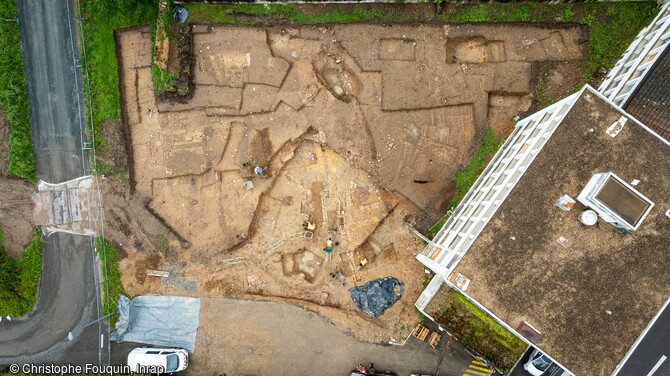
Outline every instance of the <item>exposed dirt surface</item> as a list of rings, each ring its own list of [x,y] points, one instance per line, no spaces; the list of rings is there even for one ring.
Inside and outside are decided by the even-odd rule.
[[[0,223],[4,236],[4,245],[6,253],[14,258],[18,258],[34,237],[33,232],[33,211],[34,205],[31,196],[35,189],[33,184],[29,180],[0,177],[0,192],[3,192],[2,200],[0,200]]]
[[[259,28],[210,25],[193,25],[195,92],[189,102],[157,102],[153,91],[149,29],[116,32],[120,62],[123,115],[130,163],[128,185],[123,174],[106,179],[107,235],[128,254],[121,264],[125,287],[130,294],[174,293],[198,296],[228,296],[292,302],[323,315],[343,330],[369,342],[383,342],[402,339],[419,319],[412,306],[422,289],[423,267],[413,259],[423,246],[409,231],[409,224],[430,225],[444,212],[453,174],[468,161],[473,148],[489,124],[503,137],[512,129],[512,117],[526,111],[531,103],[533,62],[570,61],[585,59],[584,30],[575,26],[553,29],[539,27],[468,25],[453,26],[389,25],[318,26]],[[378,319],[370,319],[355,308],[347,289],[388,275],[400,279],[407,287],[403,298]],[[167,278],[146,276],[148,268],[170,272]],[[329,238],[333,241],[332,259],[323,251]]]
[[[547,95],[553,99],[554,101],[559,100],[573,93],[579,87],[583,84],[583,77],[577,64],[571,63],[558,63],[555,69],[548,74],[547,81]]]
[[[10,126],[5,113],[0,110],[0,192],[4,192],[0,202],[0,226],[4,235],[4,241],[3,245],[7,254],[17,260],[25,248],[33,239],[33,211],[34,205],[30,196],[35,189],[32,183],[26,180],[6,177],[6,172],[9,165],[8,159]]]
[[[104,165],[113,167],[117,169],[121,168],[125,168],[128,164],[127,156],[125,130],[121,121],[119,120],[112,120],[104,122],[102,129],[102,137],[107,143],[100,149],[96,159]]]
[[[579,61],[565,62],[559,62],[551,61],[535,63],[533,67],[533,72],[532,87],[536,97],[527,113],[528,114],[536,112],[557,101],[577,91],[583,84],[583,78],[579,65],[584,63]]]
[[[192,98],[194,89],[194,84],[192,80],[192,72],[194,63],[193,50],[193,41],[190,25],[176,22],[171,22],[169,26],[170,34],[170,43],[167,65],[167,71],[177,75],[176,79],[160,94],[158,100],[170,102],[185,102]]]

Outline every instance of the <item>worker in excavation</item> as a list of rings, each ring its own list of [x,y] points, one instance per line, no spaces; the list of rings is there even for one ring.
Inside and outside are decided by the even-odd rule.
[[[330,261],[332,259],[333,243],[331,238],[329,238],[326,243],[326,247],[324,249],[326,253],[326,261]]]

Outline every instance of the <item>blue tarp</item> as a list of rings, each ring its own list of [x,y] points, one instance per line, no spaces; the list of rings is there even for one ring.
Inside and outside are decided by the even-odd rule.
[[[391,277],[381,278],[371,281],[364,285],[353,288],[349,290],[352,299],[357,307],[367,314],[375,318],[380,316],[391,306],[400,299],[405,290],[404,285],[398,279]]]
[[[120,342],[126,341],[144,343],[158,346],[184,348],[190,352],[194,351],[200,312],[200,299],[196,298],[168,296],[144,296],[136,297],[132,301],[120,294],[118,304],[118,316],[115,331],[111,334],[111,339]]]

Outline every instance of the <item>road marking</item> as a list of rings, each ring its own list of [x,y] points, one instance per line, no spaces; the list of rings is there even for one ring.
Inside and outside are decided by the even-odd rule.
[[[472,365],[469,366],[469,369],[486,372],[489,372],[486,374],[490,374],[491,370],[491,369],[487,367],[483,367],[472,364],[474,365]]]
[[[663,356],[662,356],[656,364],[654,368],[646,375],[649,376],[650,376],[654,374],[667,358],[665,355]]]
[[[463,376],[487,376],[491,375],[492,371],[484,362],[474,359],[468,367],[464,372]]]
[[[468,369],[464,375],[465,376],[487,376],[491,374],[491,373],[490,369],[489,371],[485,373],[483,372],[475,371]]]

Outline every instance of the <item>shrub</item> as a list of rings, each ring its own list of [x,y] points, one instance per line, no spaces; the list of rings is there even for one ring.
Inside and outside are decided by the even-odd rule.
[[[42,249],[39,230],[36,230],[34,240],[26,249],[18,260],[14,260],[6,254],[2,245],[2,235],[0,231],[0,315],[21,316],[31,311],[35,305],[39,281],[41,274],[41,267]]]

